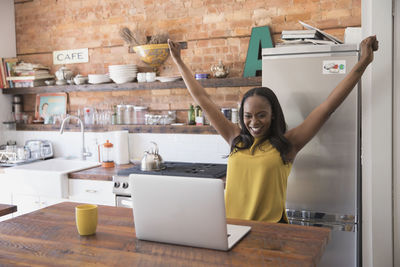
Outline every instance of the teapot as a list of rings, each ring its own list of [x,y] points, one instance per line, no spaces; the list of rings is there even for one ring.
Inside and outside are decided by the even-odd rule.
[[[211,66],[211,69],[210,69],[214,76],[214,77],[219,78],[225,78],[229,73],[229,69],[225,66],[223,65],[221,59],[217,65],[215,65]]]
[[[71,80],[73,75],[73,72],[68,68],[64,66],[63,65],[60,69],[55,72],[55,74],[57,78],[57,80]]]
[[[159,154],[158,151],[158,147],[156,143],[155,142],[151,142],[154,146],[154,150],[144,152],[144,155],[141,161],[141,170],[144,171],[158,171],[162,169],[163,162],[162,158]]]

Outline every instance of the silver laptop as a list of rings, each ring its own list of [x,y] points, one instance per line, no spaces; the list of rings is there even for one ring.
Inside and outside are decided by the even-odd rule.
[[[136,235],[138,239],[197,247],[221,250],[229,250],[242,238],[250,231],[251,226],[230,225],[226,223],[225,211],[224,192],[222,179],[180,177],[174,176],[146,175],[131,174],[129,178],[132,186],[133,212]]]

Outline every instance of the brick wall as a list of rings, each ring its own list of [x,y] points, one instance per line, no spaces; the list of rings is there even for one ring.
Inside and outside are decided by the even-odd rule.
[[[15,5],[17,49],[18,57],[27,62],[40,63],[51,66],[54,73],[60,66],[52,64],[52,51],[82,48],[89,48],[90,63],[72,64],[67,66],[77,74],[106,73],[108,65],[131,63],[138,64],[140,70],[146,71],[147,67],[138,58],[136,54],[128,52],[128,47],[119,36],[119,29],[125,25],[133,31],[138,30],[148,36],[163,32],[168,32],[172,40],[188,42],[188,49],[182,51],[182,56],[193,72],[209,72],[210,66],[221,60],[229,67],[231,77],[241,77],[252,27],[269,25],[274,42],[278,42],[281,31],[285,29],[301,29],[298,19],[306,22],[342,39],[346,27],[356,27],[361,25],[361,0],[185,0],[162,1],[148,0],[35,0]],[[109,93],[101,92],[70,94],[70,111],[83,106],[94,106],[98,103],[129,103],[147,105],[153,110],[163,110],[172,109],[185,110],[192,101],[185,89],[160,90],[131,92],[125,91]],[[247,88],[209,88],[209,92],[220,106],[234,107]],[[166,76],[179,74],[170,57],[160,69],[160,74]],[[26,110],[32,109],[34,96],[25,96]]]

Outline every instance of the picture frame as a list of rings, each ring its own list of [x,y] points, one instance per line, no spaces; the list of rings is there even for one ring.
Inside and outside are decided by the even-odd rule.
[[[61,116],[66,115],[67,111],[67,93],[45,93],[36,95],[35,114],[35,118],[36,122],[47,122],[54,116]]]

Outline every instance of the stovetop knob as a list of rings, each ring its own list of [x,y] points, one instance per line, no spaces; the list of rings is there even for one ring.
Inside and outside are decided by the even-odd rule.
[[[129,184],[125,182],[122,184],[122,186],[124,189],[128,188]]]
[[[115,189],[116,188],[120,187],[120,182],[115,182],[114,185]]]

